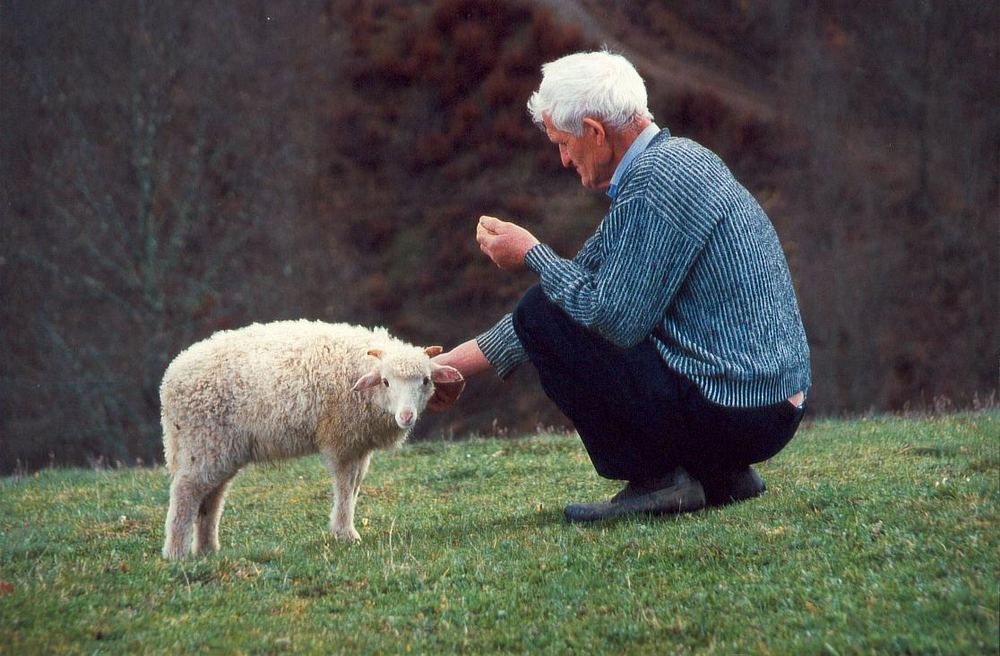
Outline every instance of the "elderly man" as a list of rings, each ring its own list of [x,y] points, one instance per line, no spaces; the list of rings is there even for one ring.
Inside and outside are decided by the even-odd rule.
[[[537,273],[541,282],[529,289],[514,309],[487,332],[435,358],[469,377],[492,368],[502,379],[521,363],[532,362],[546,394],[573,422],[598,474],[628,483],[609,501],[569,504],[564,510],[569,521],[586,522],[635,513],[661,514],[691,511],[759,496],[766,486],[751,465],[776,455],[793,436],[803,415],[810,374],[808,347],[786,261],[773,226],[759,204],[712,151],[657,127],[649,110],[644,82],[626,58],[606,52],[575,53],[545,65],[541,84],[528,103],[530,114],[560,152],[563,167],[573,167],[586,188],[606,192],[612,203],[601,224],[573,259],[564,259],[519,225],[483,215],[478,222],[477,239],[482,251],[501,269],[512,271],[526,267]],[[448,408],[462,389],[441,387],[431,407]]]

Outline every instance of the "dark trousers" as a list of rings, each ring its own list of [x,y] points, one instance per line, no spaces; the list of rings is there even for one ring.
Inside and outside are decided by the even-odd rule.
[[[538,374],[544,392],[574,424],[597,472],[605,478],[635,481],[665,476],[680,465],[705,484],[727,473],[767,459],[779,452],[792,438],[805,411],[785,401],[760,408],[729,408],[708,401],[691,381],[667,367],[650,339],[632,348],[622,349],[576,323],[546,297],[537,284],[522,297],[513,314],[513,326]]]

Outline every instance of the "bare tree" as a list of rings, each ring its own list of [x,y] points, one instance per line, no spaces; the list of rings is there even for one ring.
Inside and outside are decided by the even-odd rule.
[[[254,284],[270,288],[283,237],[266,234],[265,223],[280,222],[294,212],[284,177],[276,174],[289,166],[288,146],[274,147],[270,140],[280,115],[268,112],[283,99],[273,77],[241,78],[243,70],[265,70],[267,40],[248,32],[266,17],[247,17],[225,3],[104,2],[75,7],[73,21],[54,15],[66,9],[44,5],[23,11],[17,28],[27,96],[39,102],[22,166],[33,183],[31,206],[17,221],[33,223],[23,231],[17,247],[5,251],[6,265],[46,282],[42,299],[21,298],[23,313],[12,325],[30,346],[26,353],[9,353],[5,385],[18,393],[18,419],[24,441],[64,431],[72,449],[120,458],[156,456],[158,440],[158,383],[169,357],[198,334],[232,324],[257,311]],[[32,401],[43,386],[50,403]]]

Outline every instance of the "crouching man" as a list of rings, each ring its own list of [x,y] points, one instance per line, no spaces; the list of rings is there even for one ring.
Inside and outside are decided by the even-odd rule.
[[[809,351],[788,267],[775,230],[761,207],[715,154],[688,139],[675,137],[652,121],[643,80],[624,57],[605,52],[571,54],[544,66],[542,82],[527,104],[531,115],[560,153],[563,167],[574,168],[585,188],[605,192],[612,202],[601,224],[573,259],[565,259],[520,226],[488,216],[480,217],[476,237],[482,251],[502,270],[531,269],[540,281],[527,291],[514,309],[485,333],[435,358],[438,363],[455,367],[467,378],[492,368],[501,378],[526,361],[534,365],[545,393],[574,424],[599,476],[628,482],[610,501],[568,504],[564,513],[571,522],[588,522],[632,513],[659,514],[683,512],[755,497],[766,487],[751,465],[773,457],[791,440],[803,416],[810,377]],[[440,387],[431,407],[445,409],[459,396],[462,385]]]

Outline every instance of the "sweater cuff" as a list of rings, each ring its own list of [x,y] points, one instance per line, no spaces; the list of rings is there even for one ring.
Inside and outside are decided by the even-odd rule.
[[[525,265],[530,269],[541,275],[543,271],[548,265],[561,259],[553,250],[552,248],[545,244],[539,243],[532,247],[525,255]]]
[[[476,343],[501,379],[505,379],[521,364],[527,361],[528,357],[522,346],[513,326],[512,315],[508,313],[493,327],[476,338]]]

